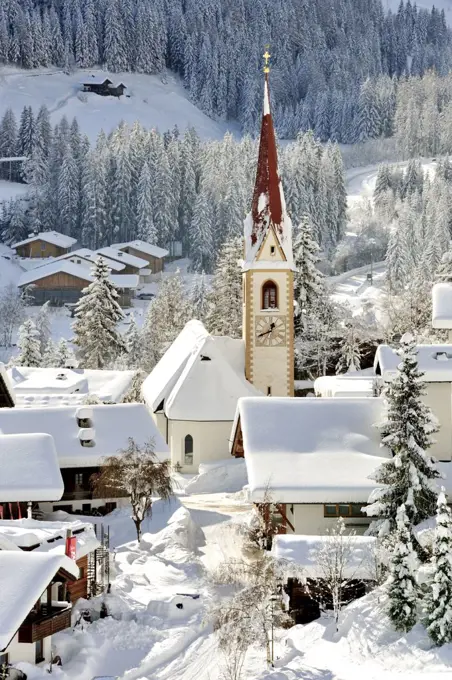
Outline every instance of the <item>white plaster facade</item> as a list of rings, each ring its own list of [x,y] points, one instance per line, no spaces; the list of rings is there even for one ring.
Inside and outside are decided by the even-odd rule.
[[[291,534],[312,535],[324,535],[328,529],[332,529],[337,522],[337,518],[333,517],[325,517],[324,504],[286,504],[286,513],[288,519],[294,527],[294,532],[289,525],[285,533]],[[343,518],[346,527],[357,534],[364,534],[371,521],[366,517],[351,517],[349,518]],[[362,500],[362,506],[367,505],[367,499]]]
[[[18,632],[16,634],[8,647],[2,654],[8,654],[8,662],[14,665],[21,662],[26,662],[35,666],[36,660],[36,643],[18,643]],[[44,663],[49,663],[51,660],[51,644],[52,638],[49,636],[42,640],[43,646]]]
[[[452,461],[452,382],[428,382],[425,386],[425,394],[423,398],[425,404],[430,407],[439,424],[439,431],[433,435],[435,442],[429,450],[430,454],[440,461]]]
[[[285,260],[284,256],[272,229],[265,238],[256,260],[256,265],[243,272],[243,335],[246,351],[246,360],[245,364],[246,378],[266,396],[293,396],[294,391],[293,378],[293,274]],[[273,321],[280,318],[284,326],[284,339],[278,344],[263,345],[258,336],[260,325],[266,319]],[[263,309],[263,286],[269,280],[277,285],[277,308]]]

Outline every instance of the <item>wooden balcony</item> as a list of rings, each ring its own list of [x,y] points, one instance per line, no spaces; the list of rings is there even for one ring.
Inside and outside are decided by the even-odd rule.
[[[71,605],[61,606],[62,607],[52,606],[49,611],[48,606],[43,606],[40,613],[36,615],[30,614],[23,623],[18,632],[18,643],[33,643],[70,627],[71,625],[71,613],[72,609]]]
[[[93,499],[93,492],[90,490],[76,490],[72,491],[65,491],[61,500],[64,501],[91,500]]]

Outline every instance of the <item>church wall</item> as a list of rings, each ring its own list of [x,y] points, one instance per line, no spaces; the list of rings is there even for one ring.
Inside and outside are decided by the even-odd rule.
[[[170,421],[168,422],[169,430],[169,438],[168,442],[171,452],[171,460],[173,465],[180,464],[184,473],[198,473],[199,464],[230,458],[229,443],[231,437],[232,421],[216,421],[212,422],[190,421]],[[191,435],[193,439],[193,465],[185,465],[184,444],[186,435]]]
[[[426,383],[425,390],[424,403],[430,407],[433,413],[438,420],[440,425],[439,431],[432,436],[436,441],[428,452],[439,460],[446,461],[450,461],[452,457],[452,396],[451,383]]]
[[[166,443],[168,443],[167,438],[167,418],[163,411],[162,412],[152,413],[153,419],[161,435]]]
[[[244,275],[251,278],[245,282],[245,317],[247,325],[245,339],[248,344],[247,359],[247,378],[266,395],[270,386],[272,396],[291,396],[293,392],[293,307],[292,291],[288,289],[292,281],[292,272],[281,270],[256,270]],[[256,316],[265,316],[267,315],[284,317],[286,321],[286,341],[284,345],[274,347],[256,346],[256,332],[255,328]],[[262,310],[262,285],[270,279],[275,282],[278,287],[278,308],[270,311]],[[250,299],[246,299],[247,294]]]
[[[336,518],[324,517],[324,504],[293,504],[286,504],[286,510],[289,521],[293,524],[295,529],[294,533],[288,525],[287,529],[287,533],[303,534],[310,535],[320,535],[325,534],[326,530],[332,528],[337,520]],[[352,527],[357,534],[363,534],[369,525],[369,520],[366,518],[344,518],[345,525]],[[362,499],[363,506],[367,504],[367,499]]]

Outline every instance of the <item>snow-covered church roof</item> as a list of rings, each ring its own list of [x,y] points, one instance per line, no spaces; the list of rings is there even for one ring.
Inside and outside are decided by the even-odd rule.
[[[382,398],[345,399],[309,398],[247,398],[239,400],[233,434],[237,435],[239,425],[241,430],[251,498],[255,502],[263,501],[267,489],[277,503],[312,503],[365,502],[376,484],[369,477],[380,464],[391,455],[389,451],[381,447],[379,430],[374,425],[381,420],[384,407]]]
[[[264,89],[264,101],[256,179],[255,184],[251,211],[246,218],[244,223],[245,237],[245,252],[243,264],[243,270],[255,268],[265,268],[264,260],[270,261],[273,268],[275,261],[283,261],[285,268],[294,269],[292,246],[292,224],[287,212],[282,183],[278,171],[278,165],[276,141],[269,100],[268,78],[266,74]],[[277,248],[273,251],[276,257],[271,259],[267,255],[259,258],[266,239],[271,233],[276,240]]]
[[[152,412],[163,410],[169,419],[178,420],[219,421],[233,421],[238,399],[245,396],[258,396],[262,394],[245,379],[244,359],[245,355],[243,340],[211,336],[200,321],[192,320],[187,324],[144,382],[142,388],[143,397]]]

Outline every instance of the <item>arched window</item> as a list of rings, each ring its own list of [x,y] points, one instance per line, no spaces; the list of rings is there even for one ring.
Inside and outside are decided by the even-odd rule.
[[[193,465],[193,437],[190,435],[186,435],[184,442],[184,461],[185,465]]]
[[[277,285],[273,281],[269,280],[270,281],[265,282],[262,288],[262,309],[273,309],[278,307],[278,292]]]

